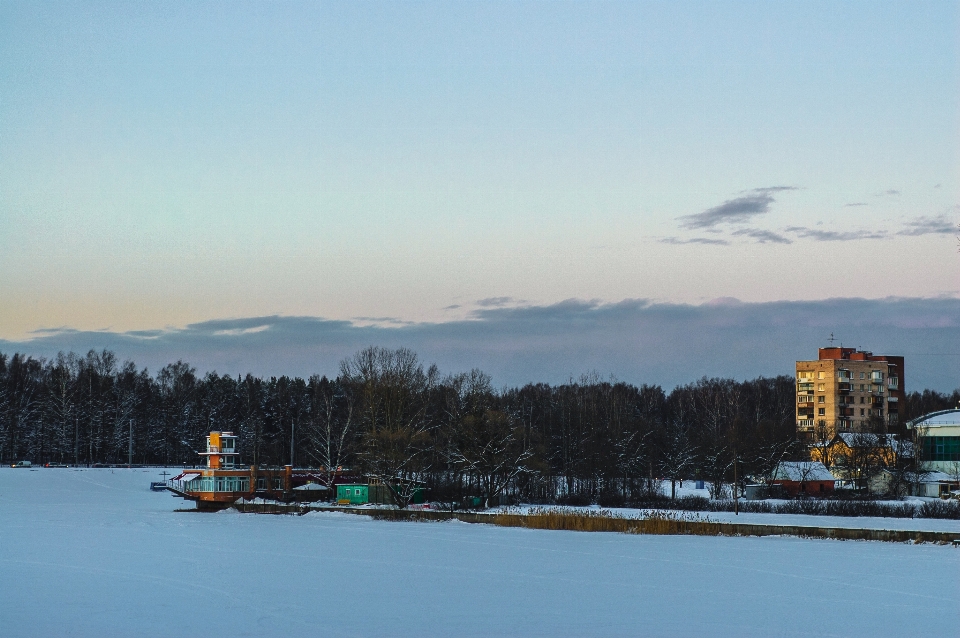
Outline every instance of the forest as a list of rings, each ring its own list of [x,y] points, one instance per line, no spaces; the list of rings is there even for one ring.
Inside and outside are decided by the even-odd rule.
[[[34,463],[95,464],[195,465],[209,430],[238,432],[242,462],[263,467],[290,464],[323,469],[331,478],[337,469],[390,482],[401,490],[425,484],[434,499],[455,501],[470,493],[492,504],[507,496],[529,502],[625,504],[659,494],[660,479],[675,481],[700,479],[719,486],[736,476],[769,476],[780,460],[808,458],[795,436],[795,383],[792,375],[746,380],[704,378],[666,391],[657,385],[634,385],[591,373],[559,385],[537,384],[498,389],[482,370],[445,375],[410,350],[370,347],[341,362],[337,378],[316,375],[309,378],[201,375],[183,360],[167,365],[153,375],[109,351],[60,354],[52,359],[0,354],[0,461],[7,464],[26,459]],[[960,390],[947,394],[926,390],[908,393],[899,423],[931,411],[957,406]]]

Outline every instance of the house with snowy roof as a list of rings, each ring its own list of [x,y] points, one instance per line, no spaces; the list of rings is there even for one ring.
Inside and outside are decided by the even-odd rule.
[[[884,469],[870,479],[870,492],[878,494],[887,494],[898,497],[906,496],[935,497],[947,498],[950,494],[960,490],[960,474],[950,474],[938,471],[904,472],[897,472]]]
[[[812,461],[819,461],[832,470],[837,466],[850,466],[852,459],[870,457],[873,466],[892,467],[898,464],[898,460],[912,459],[914,455],[913,444],[910,440],[901,439],[895,435],[887,435],[863,432],[842,432],[837,434],[827,443],[810,445],[810,457]]]
[[[770,480],[770,484],[780,485],[789,497],[804,496],[824,496],[833,493],[838,479],[819,461],[785,461],[779,463]]]

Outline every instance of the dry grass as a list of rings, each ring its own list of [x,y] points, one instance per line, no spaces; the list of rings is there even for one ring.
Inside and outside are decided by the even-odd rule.
[[[714,535],[722,533],[722,528],[712,521],[701,516],[669,511],[655,511],[649,512],[638,518],[628,518],[616,513],[603,510],[587,511],[562,508],[537,508],[525,513],[516,513],[506,510],[494,516],[491,522],[496,525],[511,527],[523,527],[533,529],[560,530],[590,532],[613,532],[643,534],[675,535],[679,534]]]

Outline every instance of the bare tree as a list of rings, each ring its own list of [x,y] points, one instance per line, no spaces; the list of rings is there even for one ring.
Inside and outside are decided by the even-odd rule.
[[[476,478],[482,491],[486,507],[509,486],[516,477],[530,470],[525,463],[533,454],[532,450],[523,445],[522,432],[504,412],[489,410],[479,415],[472,414],[465,416],[455,438],[455,445],[450,460],[464,472]]]
[[[339,382],[315,375],[310,378],[308,385],[311,405],[310,414],[308,456],[317,461],[324,470],[327,486],[332,487],[338,473],[352,452],[355,439],[354,415],[355,401],[351,392]]]
[[[676,480],[682,480],[686,473],[693,465],[696,458],[695,449],[690,440],[687,425],[677,420],[671,420],[666,424],[661,433],[658,449],[661,470],[664,476],[670,479],[671,485],[671,500],[676,498]]]
[[[369,347],[341,363],[341,381],[356,394],[359,404],[357,414],[363,429],[363,451],[360,458],[371,477],[387,486],[396,505],[402,508],[408,504],[415,490],[419,488],[424,474],[430,467],[426,454],[431,444],[431,422],[427,414],[428,394],[438,382],[438,375],[435,365],[425,372],[416,354],[404,348],[393,350],[375,347]]]

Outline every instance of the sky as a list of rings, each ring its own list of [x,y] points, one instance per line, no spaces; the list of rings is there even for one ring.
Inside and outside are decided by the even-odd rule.
[[[635,381],[682,382],[704,374],[752,376],[769,370],[719,353],[729,337],[714,324],[718,308],[735,307],[739,330],[773,329],[759,359],[781,362],[810,357],[830,334],[866,349],[927,356],[912,366],[943,390],[960,386],[960,326],[943,308],[960,298],[960,5],[954,2],[631,2],[186,3],[3,2],[0,12],[0,350],[48,353],[61,346],[78,349],[114,347],[157,363],[181,358],[231,374],[259,369],[334,370],[345,344],[412,344],[457,370],[487,364],[504,381],[554,379],[593,368]],[[663,334],[679,335],[670,373],[644,335],[650,308],[682,311],[700,320],[662,324]],[[612,309],[631,308],[640,315],[607,330],[582,333],[580,308],[605,327]],[[768,325],[771,312],[801,307],[823,312]],[[231,343],[186,339],[221,322]],[[352,338],[340,343],[323,326],[341,325]]]

